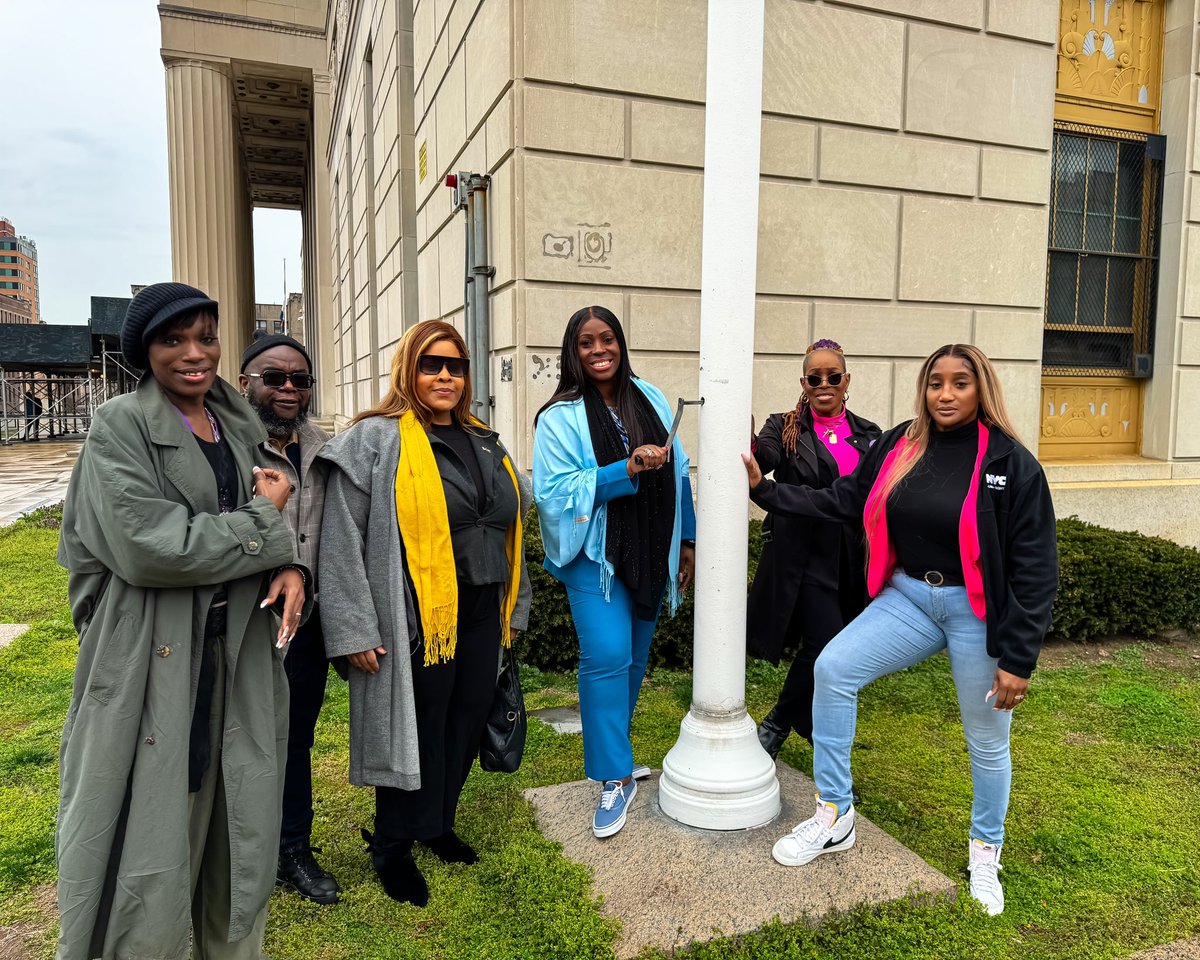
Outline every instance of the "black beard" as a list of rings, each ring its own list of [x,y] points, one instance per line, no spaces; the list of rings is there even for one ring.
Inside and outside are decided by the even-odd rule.
[[[308,418],[308,412],[306,408],[300,408],[296,416],[290,419],[281,417],[269,406],[261,406],[256,403],[251,403],[263,423],[269,435],[277,439],[285,439],[290,437],[306,423]]]

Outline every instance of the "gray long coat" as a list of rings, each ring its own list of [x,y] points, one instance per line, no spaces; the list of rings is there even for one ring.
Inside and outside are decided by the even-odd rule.
[[[395,504],[395,478],[400,456],[400,439],[397,419],[379,416],[362,420],[327,443],[318,455],[332,464],[327,481],[319,566],[321,571],[320,610],[327,654],[331,659],[384,646],[389,654],[379,658],[380,670],[374,674],[350,668],[350,783],[360,786],[384,786],[412,790],[420,788],[420,773],[410,654],[419,638],[416,604],[409,590]],[[530,604],[529,581],[524,572],[512,621],[514,628],[524,627]],[[522,514],[527,511],[532,499],[527,479],[517,472]]]
[[[73,695],[61,745],[61,791],[57,838],[61,924],[58,960],[90,958],[182,958],[188,956],[191,903],[188,831],[188,751],[206,614],[217,583],[228,584],[226,714],[221,759],[229,817],[232,895],[229,939],[244,939],[273,889],[287,733],[287,685],[269,611],[258,609],[272,569],[294,560],[293,537],[280,513],[266,497],[247,498],[256,446],[266,437],[262,423],[230,386],[218,379],[208,397],[235,457],[244,507],[221,515],[213,471],[179,415],[148,376],[134,393],[110,400],[98,410],[69,485],[57,560],[70,571],[69,600],[80,643]],[[111,908],[101,908],[106,884],[111,892]],[[123,812],[128,821],[122,844],[118,828]]]

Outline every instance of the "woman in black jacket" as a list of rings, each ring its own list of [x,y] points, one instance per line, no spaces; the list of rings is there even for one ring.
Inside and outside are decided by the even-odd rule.
[[[984,354],[972,345],[948,344],[932,353],[919,374],[916,418],[882,435],[855,472],[822,491],[764,480],[754,458],[743,454],[754,502],[776,513],[849,522],[862,516],[869,550],[867,584],[872,600],[867,609],[829,643],[816,663],[814,701],[814,777],[819,791],[816,814],[777,842],[772,853],[777,862],[795,866],[854,845],[855,812],[851,799],[850,755],[856,723],[858,691],[872,681],[947,650],[971,762],[973,793],[969,851],[970,894],[992,915],[1003,911],[1004,899],[998,876],[1011,781],[1009,738],[1012,710],[1023,701],[1049,623],[1058,580],[1055,517],[1045,476],[1034,455],[1020,445],[1007,414],[996,372]]]
[[[763,550],[748,602],[747,652],[777,664],[784,646],[798,650],[777,701],[759,726],[759,741],[774,760],[792,730],[812,742],[813,668],[818,655],[835,635],[862,610],[866,594],[861,521],[843,523],[768,514],[763,523]],[[751,445],[760,471],[774,474],[775,482],[824,489],[840,476],[851,473],[881,432],[875,424],[852,414],[846,404],[850,379],[841,345],[824,338],[806,348],[800,398],[794,410],[771,415]]]

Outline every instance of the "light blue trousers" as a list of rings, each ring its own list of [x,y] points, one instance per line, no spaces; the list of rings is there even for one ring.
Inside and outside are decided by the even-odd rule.
[[[656,621],[637,619],[633,596],[623,582],[614,577],[608,602],[599,591],[591,592],[568,586],[568,596],[580,646],[578,684],[583,732],[585,775],[595,781],[618,780],[631,775],[633,765],[630,726],[644,676]]]
[[[855,735],[858,691],[876,679],[922,661],[946,648],[948,653],[971,764],[974,795],[970,836],[987,843],[1002,844],[1011,784],[1010,732],[1011,712],[995,710],[985,698],[992,685],[998,661],[986,653],[986,624],[971,611],[965,587],[933,587],[898,571],[865,611],[833,638],[815,663],[814,724],[814,777],[822,800],[844,812],[851,804],[851,746]]]

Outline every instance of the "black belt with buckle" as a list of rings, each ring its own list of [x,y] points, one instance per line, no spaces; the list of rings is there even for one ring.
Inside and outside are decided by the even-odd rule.
[[[948,576],[939,571],[932,570],[919,574],[908,574],[915,579],[921,580],[933,587],[952,586],[965,586],[965,581],[959,576]]]

